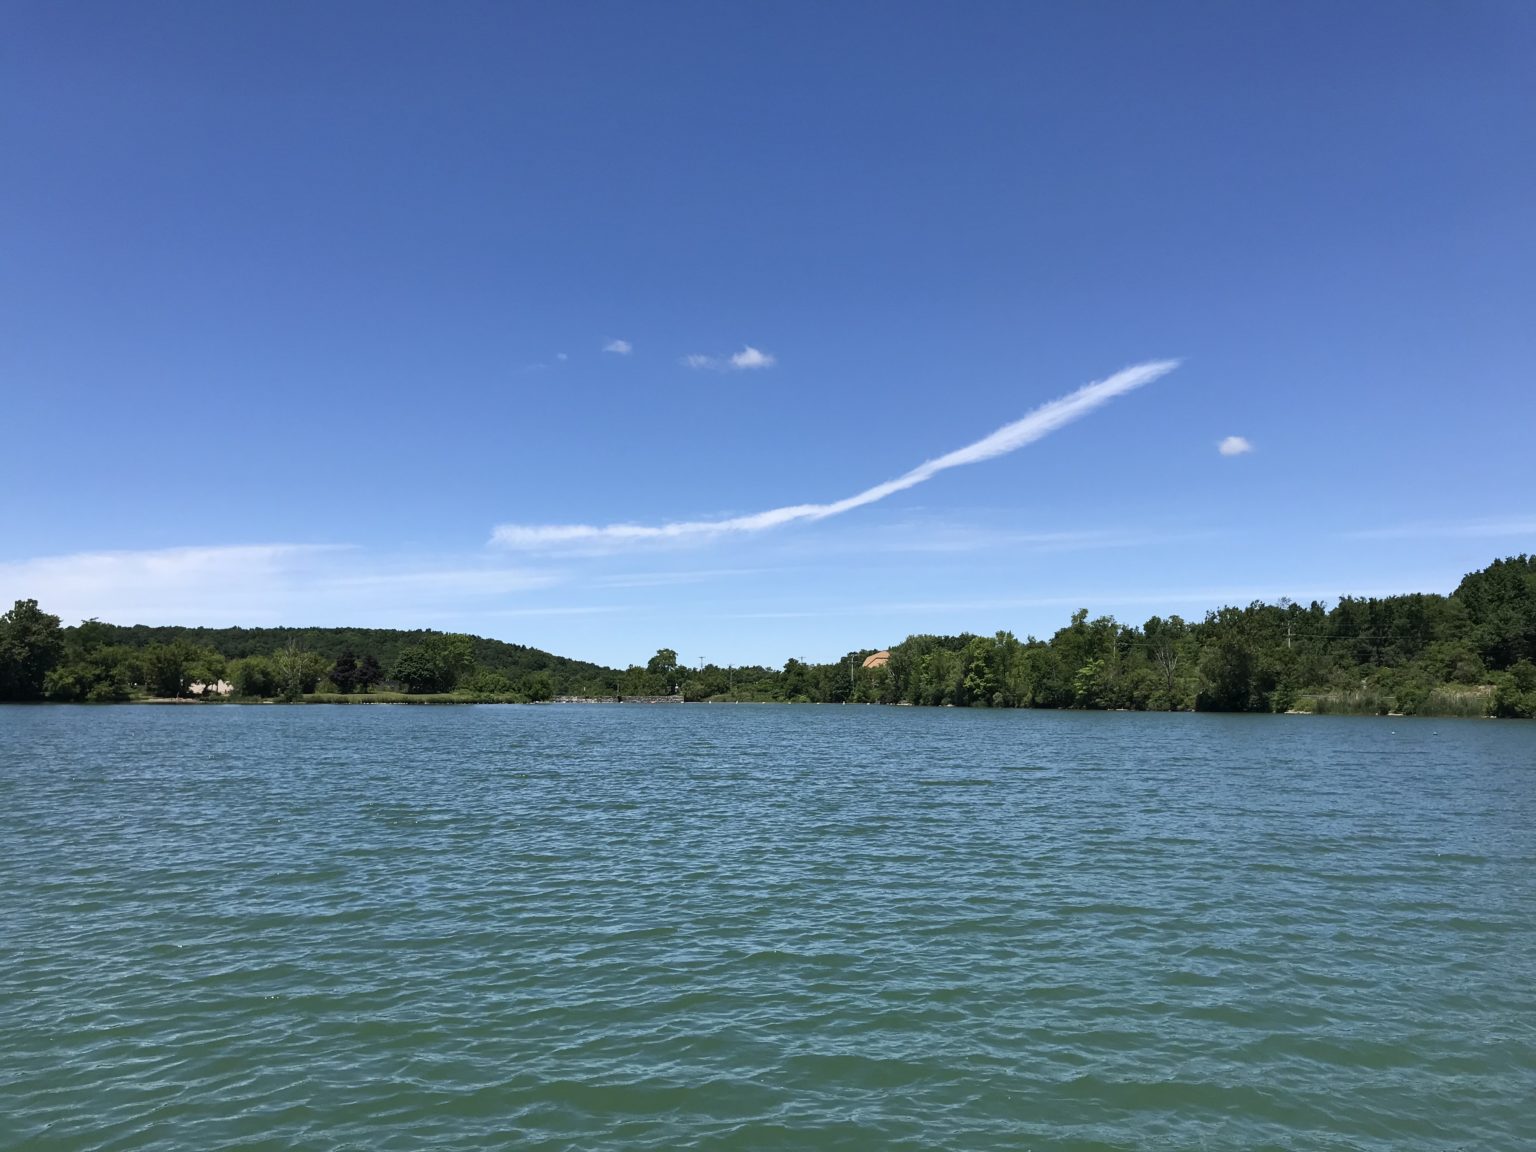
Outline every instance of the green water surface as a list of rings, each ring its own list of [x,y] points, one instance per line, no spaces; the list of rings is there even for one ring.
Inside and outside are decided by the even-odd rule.
[[[1536,724],[1355,718],[1099,714],[826,707],[704,706],[0,708],[0,1149],[292,1149],[1109,1149],[1514,1150],[1536,1148]]]

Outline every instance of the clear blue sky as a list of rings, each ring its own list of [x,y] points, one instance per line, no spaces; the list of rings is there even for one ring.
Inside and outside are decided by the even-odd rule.
[[[688,663],[829,659],[920,631],[1050,633],[1078,606],[1132,621],[1264,598],[1451,589],[1463,572],[1536,543],[1536,8],[1524,2],[1445,4],[122,4],[2,2],[0,29],[0,598],[34,597],[70,622],[427,626],[462,629],[621,665],[673,646]],[[615,537],[605,526],[698,523],[844,499],[979,439],[1047,402],[1129,366],[1175,357],[1179,368],[1010,453],[952,469],[839,515],[729,531]]]

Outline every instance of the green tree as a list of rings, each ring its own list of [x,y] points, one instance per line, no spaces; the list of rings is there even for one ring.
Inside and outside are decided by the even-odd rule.
[[[202,649],[192,664],[190,671],[193,682],[203,685],[202,696],[209,697],[218,695],[218,684],[225,679],[227,672],[227,660],[223,655],[212,649]]]
[[[529,701],[540,702],[551,700],[555,694],[553,682],[548,672],[542,671],[535,671],[524,678],[522,685],[522,693]]]
[[[396,661],[392,676],[410,693],[452,692],[461,677],[469,671],[473,660],[473,641],[471,637],[459,634],[430,635],[419,644],[402,652]]]
[[[232,662],[228,671],[235,694],[244,697],[263,698],[276,696],[278,692],[276,672],[270,659],[260,656],[250,656]]]
[[[372,653],[364,655],[357,665],[356,680],[356,687],[363,692],[370,692],[373,686],[381,682],[384,678],[383,671],[377,659]]]
[[[93,683],[89,668],[79,661],[56,667],[48,672],[44,679],[43,692],[47,700],[58,702],[73,702],[86,700]]]
[[[514,684],[506,674],[495,670],[476,669],[459,681],[458,689],[469,694],[486,697],[510,696],[517,692]]]
[[[59,617],[41,611],[36,600],[17,600],[11,610],[0,616],[0,700],[39,700],[43,698],[48,674],[58,665],[64,650],[64,640]]]
[[[1196,702],[1197,710],[1226,712],[1245,711],[1249,707],[1252,670],[1252,655],[1239,635],[1226,635],[1215,640],[1202,649],[1199,666],[1201,685]]]
[[[651,694],[662,695],[673,693],[680,681],[681,673],[677,651],[663,647],[646,664],[646,674],[652,679]]]
[[[1511,666],[1496,685],[1491,707],[1494,716],[1531,719],[1536,716],[1536,663],[1522,659]]]
[[[789,658],[785,663],[780,680],[780,688],[785,700],[793,702],[808,699],[810,684],[809,667],[798,659]]]
[[[105,624],[95,617],[81,622],[73,631],[73,648],[82,654],[88,655],[111,644],[114,630],[111,625]]]
[[[296,701],[306,694],[314,692],[327,667],[326,661],[317,653],[300,647],[297,642],[291,640],[286,646],[271,657],[277,696],[286,701]]]
[[[1078,708],[1091,709],[1101,709],[1106,707],[1106,697],[1108,689],[1108,673],[1105,661],[1098,658],[1091,658],[1073,674],[1073,705]]]
[[[1520,660],[1536,660],[1536,556],[1523,555],[1496,561],[1484,569],[1467,575],[1453,594],[1463,607],[1469,620],[1471,637],[1488,668],[1498,670],[1511,667]]]
[[[181,639],[167,644],[154,644],[145,650],[142,659],[146,685],[151,694],[160,697],[181,697],[187,694],[187,690],[194,678],[193,667],[202,654],[191,644]]]
[[[337,659],[331,668],[329,677],[341,693],[351,693],[357,688],[359,673],[356,655],[348,648]]]
[[[998,691],[998,679],[993,664],[994,657],[993,646],[990,641],[977,637],[968,644],[962,656],[961,689],[961,699],[954,702],[983,707],[991,706]]]
[[[1020,706],[1026,694],[1023,674],[1025,670],[1022,658],[1023,646],[1011,631],[998,631],[993,639],[1001,706],[1010,708]]]
[[[1188,638],[1188,629],[1184,621],[1176,614],[1165,620],[1155,616],[1146,622],[1143,632],[1149,652],[1150,661],[1159,679],[1162,692],[1163,707],[1170,710],[1178,707],[1180,700],[1179,680],[1181,665],[1185,663],[1185,650]]]
[[[131,698],[133,684],[143,678],[139,654],[121,645],[96,646],[56,669],[50,674],[46,690],[49,700],[83,700],[91,702],[116,702]]]

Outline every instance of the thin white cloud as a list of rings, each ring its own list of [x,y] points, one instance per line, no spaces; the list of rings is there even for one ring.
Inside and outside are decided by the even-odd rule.
[[[555,584],[555,573],[486,562],[485,557],[423,557],[375,555],[353,547],[271,544],[82,553],[0,562],[0,604],[31,597],[69,624],[92,616],[120,624],[250,625],[315,623],[420,627],[461,613],[467,604],[486,606]]]
[[[615,339],[605,345],[603,351],[622,356],[627,356],[633,353],[633,346],[629,341],[622,339]]]
[[[947,523],[935,520],[884,526],[848,542],[861,552],[931,553],[936,554],[1004,550],[1040,553],[1052,553],[1161,546],[1210,536],[1209,532],[1176,532],[1123,528],[1044,532],[1011,531],[990,526]]]
[[[1232,435],[1221,440],[1218,445],[1218,451],[1223,456],[1230,457],[1245,454],[1253,451],[1253,444],[1242,436]]]
[[[1340,594],[1337,588],[1281,589],[1261,586],[1248,586],[1142,592],[1081,592],[1071,595],[984,598],[957,600],[860,601],[817,608],[785,611],[721,612],[714,615],[720,619],[828,618],[840,619],[855,615],[892,615],[911,618],[920,614],[971,614],[1001,610],[1052,608],[1089,608],[1092,615],[1113,614],[1115,609],[1167,609],[1192,605],[1210,609],[1222,605],[1247,605],[1257,601],[1272,604],[1288,599],[1298,603],[1329,602]],[[1363,597],[1383,597],[1399,595],[1419,588],[1406,581],[1402,586],[1381,586],[1356,589],[1346,594]]]
[[[556,361],[564,362],[569,359],[568,354],[562,352],[556,353]]]
[[[776,362],[776,357],[747,344],[741,351],[725,357],[696,354],[685,356],[682,361],[688,367],[701,370],[732,371],[751,370],[772,367]]]
[[[576,606],[548,606],[524,608],[495,609],[476,614],[488,618],[531,618],[585,616],[604,614],[615,614],[627,611],[624,607],[617,605],[578,605]]]
[[[789,505],[749,515],[712,520],[671,522],[659,525],[619,524],[600,526],[577,524],[538,525],[504,524],[494,528],[491,542],[514,548],[533,549],[584,543],[630,543],[760,532],[798,521],[817,521],[836,516],[924,483],[942,471],[982,462],[1017,450],[1090,413],[1115,398],[1163,376],[1177,367],[1178,360],[1151,362],[1127,368],[1104,380],[1089,384],[1064,397],[1049,402],[974,443],[928,461],[898,477],[832,503]]]
[[[625,589],[660,588],[705,583],[726,578],[760,575],[770,571],[785,573],[791,569],[740,568],[732,569],[669,571],[642,573],[621,573],[593,580],[593,586],[602,588]]]
[[[1368,540],[1475,539],[1525,536],[1536,540],[1536,516],[1515,516],[1501,519],[1482,519],[1459,522],[1423,522],[1354,531],[1344,533],[1345,538]]]

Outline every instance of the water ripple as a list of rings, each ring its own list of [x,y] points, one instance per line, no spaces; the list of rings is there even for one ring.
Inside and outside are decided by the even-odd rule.
[[[715,706],[678,708],[0,708],[0,1147],[98,1152],[150,1149],[1032,1149],[1042,1152],[1164,1148],[1447,1152],[1528,1148],[1536,1071],[1536,726],[1452,721],[1120,715]]]

